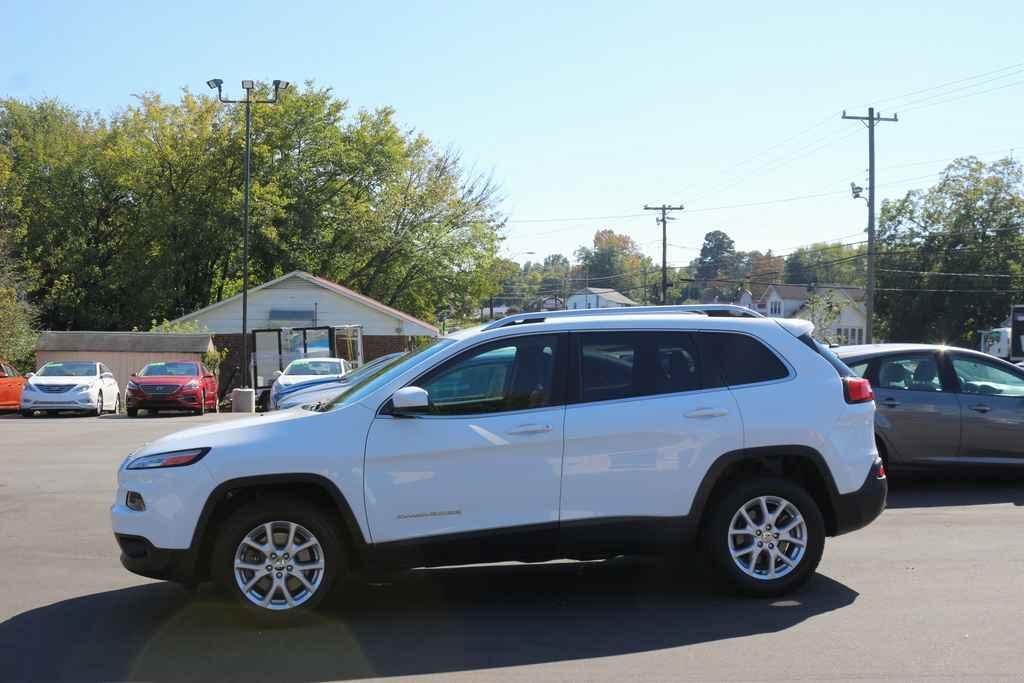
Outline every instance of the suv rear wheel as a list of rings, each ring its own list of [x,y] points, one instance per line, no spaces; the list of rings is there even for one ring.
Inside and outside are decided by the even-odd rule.
[[[243,505],[226,519],[216,540],[211,557],[211,571],[215,580],[245,606],[262,611],[293,612],[310,610],[316,607],[332,589],[344,560],[343,547],[331,517],[319,508],[293,499],[271,499]]]
[[[777,596],[792,590],[806,582],[818,566],[824,549],[825,529],[822,514],[812,497],[798,484],[783,478],[764,478],[741,481],[730,488],[715,506],[707,530],[707,544],[716,567],[729,584],[744,594],[755,596]]]

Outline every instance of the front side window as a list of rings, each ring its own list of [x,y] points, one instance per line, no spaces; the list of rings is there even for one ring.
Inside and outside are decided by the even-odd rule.
[[[890,357],[881,360],[878,371],[878,389],[936,392],[943,391],[936,358],[932,355],[919,355],[915,356]]]
[[[1007,369],[986,361],[978,359],[961,357],[953,357],[953,368],[960,382],[961,392],[967,394],[1018,397],[1024,396],[1024,379]]]
[[[708,333],[709,345],[717,356],[723,379],[728,386],[736,386],[783,379],[789,375],[787,368],[771,350],[758,340],[748,335],[736,333],[717,333]]]
[[[555,364],[558,357],[558,346],[561,341],[559,335],[540,335],[513,338],[487,344],[459,356],[413,383],[429,392],[430,405],[421,412],[428,415],[461,415],[503,412],[545,407],[558,402],[555,380]]]
[[[97,376],[97,364],[93,362],[73,361],[65,362],[50,362],[45,364],[36,375],[43,376],[61,376],[92,377]]]

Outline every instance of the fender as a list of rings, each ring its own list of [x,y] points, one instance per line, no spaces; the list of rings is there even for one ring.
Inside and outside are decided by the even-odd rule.
[[[209,521],[218,505],[228,499],[228,493],[261,487],[284,486],[299,484],[316,486],[329,496],[343,520],[352,548],[361,564],[365,563],[368,545],[350,506],[346,498],[334,482],[321,475],[309,473],[281,473],[235,478],[220,483],[208,496],[195,527],[192,540],[191,550],[198,555],[202,549]]]
[[[697,490],[688,516],[692,521],[692,528],[695,534],[699,531],[712,493],[716,485],[720,483],[728,470],[737,465],[748,462],[761,464],[769,469],[778,468],[781,475],[782,458],[797,458],[812,463],[824,483],[826,500],[819,502],[828,505],[822,512],[828,524],[833,515],[839,495],[837,487],[823,456],[816,450],[810,447],[801,445],[783,445],[742,449],[725,453],[717,458],[708,469]]]

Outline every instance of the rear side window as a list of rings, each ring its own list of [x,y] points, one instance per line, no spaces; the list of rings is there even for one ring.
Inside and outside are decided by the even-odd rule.
[[[578,354],[577,358],[579,402],[592,402],[684,392],[701,389],[701,370],[697,350],[692,335],[684,332],[638,332],[583,333],[578,335]]]
[[[728,386],[736,386],[776,380],[786,378],[789,373],[786,367],[773,352],[758,340],[748,335],[732,333],[709,333],[708,338],[711,347],[717,355],[723,379]]]
[[[799,340],[824,358],[831,364],[841,377],[849,377],[854,375],[850,368],[826,345],[815,339],[809,334],[805,334],[798,337]],[[857,374],[863,377],[863,375],[867,368],[867,361],[865,361],[861,370]]]

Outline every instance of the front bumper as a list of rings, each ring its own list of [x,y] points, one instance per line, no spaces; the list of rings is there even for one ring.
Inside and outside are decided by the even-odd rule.
[[[29,392],[22,392],[20,404],[22,410],[73,410],[77,411],[90,410],[95,410],[98,404],[98,396],[85,393],[68,392],[64,393]]]
[[[158,396],[132,392],[128,393],[126,400],[127,407],[143,409],[192,410],[197,409],[201,402],[201,389],[184,391],[180,390],[174,394]]]
[[[880,516],[886,506],[888,486],[881,459],[877,457],[862,486],[857,490],[847,494],[837,495],[834,500],[835,522],[835,535],[847,533],[864,527]]]
[[[191,549],[169,549],[157,548],[147,539],[141,536],[121,534],[114,534],[121,551],[120,559],[122,564],[127,570],[145,577],[189,584],[194,583],[202,579],[197,572],[196,553]]]

